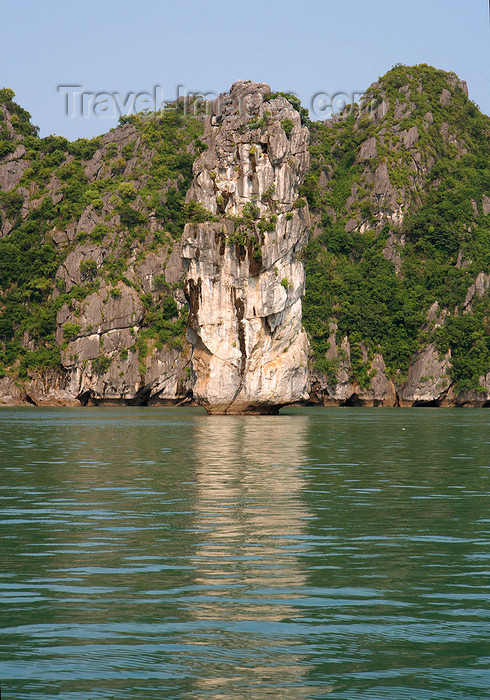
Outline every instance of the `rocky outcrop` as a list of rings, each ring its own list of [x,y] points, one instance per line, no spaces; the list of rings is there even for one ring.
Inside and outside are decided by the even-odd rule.
[[[469,180],[463,219],[452,229],[429,210],[414,228],[414,217],[445,181],[444,152],[451,156],[450,166],[474,151],[478,130],[490,130],[474,120],[474,108],[466,103],[467,87],[455,77],[424,67],[398,68],[372,85],[355,121],[338,115],[323,124],[305,126],[292,98],[270,94],[269,85],[240,81],[212,104],[190,105],[197,119],[189,121],[177,104],[177,119],[158,114],[122,118],[123,125],[103,136],[70,144],[59,136],[39,140],[26,112],[11,102],[10,91],[0,90],[0,405],[201,404],[211,413],[268,413],[292,402],[336,406],[490,406],[490,370],[486,357],[490,279],[482,253],[486,239],[479,234],[490,211],[490,198],[485,182],[474,188]],[[439,225],[444,245],[457,236],[445,261],[429,276],[419,246],[426,236],[438,250]],[[419,278],[423,304],[408,305],[397,290]],[[302,326],[302,298],[305,288],[303,254],[308,265],[308,295],[303,303],[311,350]],[[362,285],[379,274],[380,284]],[[310,229],[312,244],[302,252]],[[308,136],[314,141],[309,164]],[[399,354],[391,343],[405,345]],[[454,327],[468,329],[464,338]]]
[[[192,346],[193,397],[211,413],[275,412],[283,405],[306,400],[308,396],[308,342],[301,324],[301,298],[304,292],[304,268],[299,255],[307,240],[309,222],[308,205],[297,196],[308,168],[308,130],[301,125],[300,115],[283,96],[264,100],[270,93],[269,85],[246,82],[236,82],[228,95],[222,95],[214,102],[205,132],[208,149],[194,164],[194,179],[187,200],[199,206],[198,215],[210,220],[187,224],[184,232],[183,257],[187,273],[186,292],[189,303],[189,340]]]
[[[451,354],[449,350],[442,358],[433,344],[429,344],[416,358],[410,367],[407,380],[400,393],[400,406],[407,406],[438,405],[446,395],[451,383],[449,376]]]
[[[472,309],[471,303],[476,295],[477,298],[481,298],[486,294],[490,287],[490,274],[486,274],[482,272],[477,275],[474,283],[469,287],[463,306],[463,313],[470,313]]]
[[[140,261],[137,254],[128,261],[126,280],[113,284],[106,280],[93,293],[81,300],[73,299],[59,309],[57,316],[57,340],[62,349],[62,359],[66,380],[65,391],[83,404],[152,404],[181,403],[189,400],[189,353],[186,344],[163,345],[150,336],[143,344],[137,338],[144,330],[149,309],[143,303],[141,291],[151,299],[156,308],[170,298],[168,288],[182,279],[181,246],[176,244],[172,251],[165,247],[156,252],[149,252]],[[90,259],[99,267],[108,253],[107,247],[90,244],[81,244],[72,251],[57,272],[67,290],[82,282],[81,271]],[[183,291],[178,287],[172,292],[175,303],[175,313],[186,304]],[[158,292],[156,280],[163,280],[164,289]]]
[[[411,67],[397,66],[367,90],[360,105],[350,105],[332,120],[312,125],[311,173],[307,180],[312,226],[312,245],[308,247],[306,297],[304,305],[305,324],[314,354],[311,401],[325,405],[433,406],[440,405],[488,406],[490,397],[485,381],[490,365],[488,357],[488,297],[490,284],[486,261],[487,223],[481,220],[490,212],[490,202],[482,166],[474,181],[467,167],[464,155],[487,148],[490,123],[484,115],[478,115],[467,98],[467,87],[454,76],[424,65]],[[452,201],[463,201],[468,214],[456,214]],[[452,172],[467,186],[447,186]],[[328,333],[327,324],[338,319],[339,330]],[[433,257],[438,260],[437,274],[432,267]],[[480,144],[475,151],[474,134]],[[346,150],[347,142],[356,146]],[[446,219],[440,213],[451,212]]]
[[[330,322],[329,348],[325,356],[327,361],[331,363],[332,371],[328,376],[317,371],[312,371],[310,403],[328,406],[349,406],[390,407],[398,405],[398,395],[393,381],[389,379],[384,360],[381,354],[376,353],[369,363],[368,381],[360,384],[352,376],[351,348],[348,338],[344,337],[338,345],[336,338],[337,326],[336,322]],[[363,358],[368,362],[368,352],[362,347]]]
[[[186,302],[183,291],[181,236],[172,220],[177,210],[164,209],[168,188],[184,202],[187,186],[181,187],[185,178],[191,175],[189,161],[194,156],[194,135],[183,134],[170,157],[184,160],[189,174],[185,176],[183,168],[163,168],[160,181],[154,176],[155,162],[166,164],[168,145],[161,147],[155,136],[155,124],[150,125],[151,138],[148,137],[147,121],[138,118],[88,143],[85,139],[72,145],[58,136],[39,141],[34,169],[28,158],[32,156],[22,143],[29,129],[26,122],[18,134],[12,125],[20,121],[9,117],[21,112],[0,90],[0,240],[8,236],[15,250],[17,230],[27,224],[29,233],[42,225],[45,241],[55,249],[59,263],[52,280],[35,280],[44,287],[42,311],[55,318],[55,329],[40,339],[39,334],[26,330],[20,338],[21,350],[11,368],[3,366],[4,337],[0,336],[0,405],[164,404],[190,401],[189,347],[185,340]],[[40,161],[45,167],[41,183],[36,176]],[[26,360],[39,351],[45,358],[34,362]],[[198,134],[201,118],[193,121],[194,134]],[[0,319],[4,304],[0,289]],[[43,216],[36,213],[43,206]],[[2,136],[12,140],[1,142]]]

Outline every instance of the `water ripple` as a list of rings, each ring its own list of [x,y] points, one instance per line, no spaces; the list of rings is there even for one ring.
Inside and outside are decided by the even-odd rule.
[[[476,700],[490,697],[489,587],[490,551],[487,411],[350,410],[294,409],[281,416],[208,418],[196,409],[30,409],[0,410],[0,462],[4,476],[0,486],[2,549],[0,569],[0,675],[5,696],[23,700],[74,700],[170,698],[334,698],[338,700]]]

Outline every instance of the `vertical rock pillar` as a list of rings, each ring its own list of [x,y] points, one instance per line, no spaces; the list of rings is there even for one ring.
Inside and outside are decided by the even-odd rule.
[[[302,326],[301,298],[304,292],[304,269],[300,253],[307,240],[309,224],[308,206],[297,194],[308,168],[308,129],[301,125],[300,115],[283,96],[271,97],[269,85],[240,81],[233,85],[229,94],[222,95],[214,102],[206,123],[205,141],[209,148],[194,162],[194,179],[187,196],[191,219],[184,229],[183,261],[186,272],[186,293],[189,304],[188,338],[193,347],[192,361],[194,398],[210,413],[275,413],[281,406],[308,399],[308,341]]]

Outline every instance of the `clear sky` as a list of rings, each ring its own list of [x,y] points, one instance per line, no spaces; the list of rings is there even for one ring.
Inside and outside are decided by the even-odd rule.
[[[54,133],[73,139],[105,132],[117,123],[118,105],[131,105],[134,93],[153,93],[157,84],[157,99],[175,99],[178,85],[183,92],[217,93],[226,91],[237,78],[270,83],[273,90],[295,92],[310,110],[313,96],[320,93],[330,99],[338,93],[360,93],[395,64],[427,63],[456,73],[468,83],[470,96],[486,114],[490,114],[490,41],[488,0],[243,0],[179,0],[174,2],[167,0],[71,0],[1,0],[1,37],[0,85],[14,89],[17,101],[32,114],[33,123],[41,127],[41,137]],[[58,90],[58,85],[79,85],[85,93],[110,93],[111,99],[100,97],[96,116],[89,96],[84,98],[85,116],[81,116],[81,95],[74,96],[66,89]],[[317,98],[315,118],[323,118],[319,110],[326,100]],[[141,95],[137,107],[151,106]],[[66,104],[73,116],[66,115]]]

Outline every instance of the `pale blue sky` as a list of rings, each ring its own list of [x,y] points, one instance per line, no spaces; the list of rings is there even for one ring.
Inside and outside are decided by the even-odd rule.
[[[360,93],[396,63],[426,63],[455,72],[468,83],[471,98],[490,115],[490,54],[489,9],[487,0],[312,0],[249,0],[181,1],[155,0],[85,0],[81,2],[61,0],[1,0],[1,38],[0,85],[13,88],[18,102],[32,114],[33,123],[40,126],[42,136],[54,133],[73,139],[105,132],[117,123],[117,118],[83,117],[68,118],[65,113],[66,98],[56,90],[58,85],[76,84],[89,93],[117,93],[121,102],[129,92],[152,92],[155,84],[162,87],[165,98],[174,99],[179,83],[187,92],[223,92],[238,78],[268,82],[274,90],[294,91],[309,109],[313,94]]]

